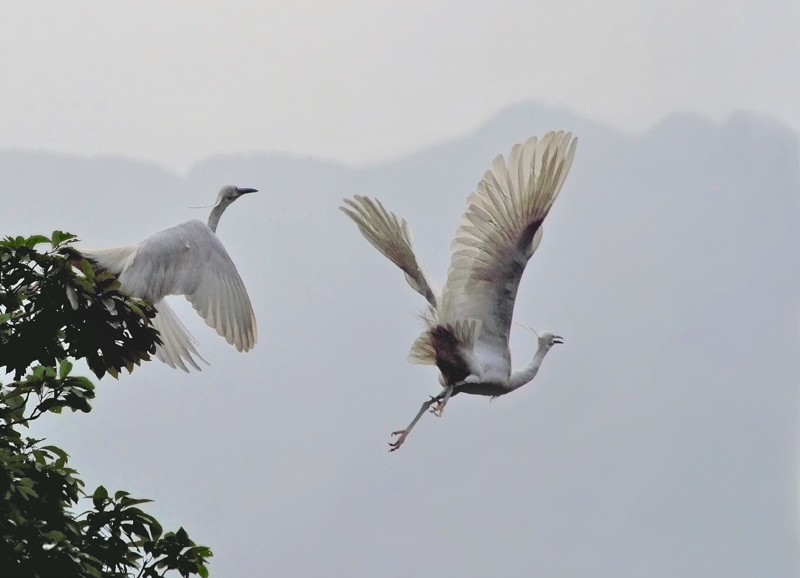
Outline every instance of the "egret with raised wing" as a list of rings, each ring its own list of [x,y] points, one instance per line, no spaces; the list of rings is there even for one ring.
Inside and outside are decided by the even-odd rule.
[[[342,209],[358,226],[365,238],[404,272],[407,282],[428,301],[424,331],[412,347],[409,358],[412,362],[438,366],[443,391],[424,403],[410,424],[404,429],[392,433],[397,439],[390,443],[390,451],[397,451],[426,410],[440,416],[450,397],[459,393],[496,397],[511,392],[529,382],[536,376],[544,357],[554,344],[563,343],[562,338],[548,331],[538,332],[538,348],[531,362],[523,369],[511,372],[509,337],[514,305],[521,277],[527,263],[538,247],[542,237],[542,224],[564,183],[575,154],[577,139],[562,131],[549,133],[539,140],[535,136],[512,148],[508,162],[500,154],[467,201],[467,208],[451,246],[451,259],[445,286],[439,291],[418,263],[412,247],[413,237],[406,221],[385,209],[379,201],[360,196],[345,200]]]
[[[159,331],[162,343],[156,350],[156,357],[172,367],[188,371],[187,364],[201,370],[194,357],[208,364],[195,349],[196,342],[165,300],[166,295],[184,295],[205,322],[239,351],[249,351],[257,342],[256,319],[244,284],[233,262],[216,234],[216,229],[222,214],[228,206],[243,195],[256,192],[256,189],[228,185],[221,189],[211,211],[207,224],[194,219],[157,232],[135,245],[108,249],[80,249],[81,253],[97,268],[108,271],[117,276],[122,290],[135,297],[146,300],[153,304],[157,312],[152,321],[154,327]]]

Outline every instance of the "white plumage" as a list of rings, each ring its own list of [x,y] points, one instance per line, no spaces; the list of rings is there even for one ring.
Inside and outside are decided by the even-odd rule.
[[[256,319],[245,287],[234,264],[215,232],[220,216],[228,206],[242,195],[257,190],[227,186],[222,188],[214,205],[207,225],[198,220],[191,220],[155,233],[136,245],[107,249],[80,249],[82,253],[99,267],[117,275],[122,290],[133,296],[152,302],[157,312],[152,324],[160,333],[163,344],[156,349],[157,358],[169,365],[188,371],[186,364],[201,370],[194,357],[205,362],[195,349],[195,341],[164,299],[168,295],[184,295],[203,319],[240,352],[250,350],[257,342]]]
[[[406,222],[384,208],[380,202],[361,196],[346,200],[342,210],[355,221],[362,233],[375,247],[403,270],[410,285],[428,300],[427,328],[413,345],[409,357],[412,362],[438,365],[444,388],[439,395],[426,402],[408,428],[392,433],[399,436],[390,449],[396,450],[422,415],[436,401],[435,414],[440,415],[450,397],[460,392],[491,396],[503,395],[534,379],[546,352],[562,339],[549,332],[540,332],[537,352],[528,367],[512,373],[508,343],[515,299],[525,266],[541,242],[543,222],[558,194],[570,169],[577,143],[570,133],[551,132],[540,139],[534,137],[512,148],[507,164],[500,154],[467,201],[467,208],[451,246],[451,260],[445,285],[439,293],[417,262],[412,246],[412,234]]]
[[[413,249],[413,233],[405,220],[386,210],[379,201],[356,195],[353,200],[344,199],[345,206],[339,208],[353,219],[366,239],[390,260],[403,270],[407,281],[412,288],[426,298],[432,308],[436,309],[440,298],[439,291],[424,271],[418,264]]]

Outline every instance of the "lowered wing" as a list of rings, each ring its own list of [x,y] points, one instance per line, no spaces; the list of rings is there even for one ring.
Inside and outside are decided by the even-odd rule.
[[[247,292],[234,264],[216,235],[203,222],[191,220],[151,235],[138,245],[113,249],[81,250],[85,255],[95,261],[102,267],[118,275],[122,289],[134,296],[148,300],[161,311],[166,303],[161,301],[168,295],[184,295],[204,320],[239,351],[249,351],[257,342],[257,329],[255,317]],[[154,324],[163,334],[164,345],[158,356],[167,363],[185,369],[180,360],[185,360],[197,368],[191,354],[198,355],[192,346],[192,338],[174,314],[167,309],[162,320],[157,318]]]

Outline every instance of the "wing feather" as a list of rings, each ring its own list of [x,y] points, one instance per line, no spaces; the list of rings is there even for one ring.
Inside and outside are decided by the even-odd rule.
[[[363,236],[377,249],[403,271],[410,286],[424,297],[435,309],[438,305],[438,291],[423,269],[419,265],[413,250],[413,234],[406,221],[388,210],[378,201],[367,197],[357,195],[352,199],[344,199],[344,206],[339,208],[357,224]]]
[[[186,297],[206,322],[239,351],[249,351],[255,344],[257,339],[255,318],[247,292],[235,266],[217,239],[218,249],[208,252],[196,290],[186,292]]]
[[[138,245],[109,249],[80,251],[100,266],[118,275],[122,289],[133,296],[147,300],[154,304],[159,312],[153,323],[161,333],[164,344],[157,351],[158,358],[172,366],[187,370],[183,360],[199,370],[191,355],[197,355],[191,336],[163,299],[168,295],[184,295],[204,320],[239,351],[248,351],[255,346],[257,339],[256,319],[245,287],[233,262],[217,236],[203,222],[191,220],[151,235]]]
[[[179,368],[187,372],[189,371],[184,360],[197,370],[201,369],[194,359],[193,355],[208,365],[207,361],[201,357],[194,347],[196,343],[186,328],[170,307],[166,301],[162,300],[155,304],[157,314],[152,322],[154,327],[159,331],[162,341],[162,345],[156,349],[156,355],[161,361],[174,368]]]
[[[463,320],[472,319],[482,321],[479,338],[507,344],[515,298],[524,268],[541,241],[542,231],[541,225],[557,196],[572,163],[577,142],[570,133],[552,132],[539,139],[533,137],[511,149],[507,163],[501,154],[496,158],[475,191],[467,200],[468,205],[451,247],[451,260],[446,283],[443,289],[440,323],[453,325]]]

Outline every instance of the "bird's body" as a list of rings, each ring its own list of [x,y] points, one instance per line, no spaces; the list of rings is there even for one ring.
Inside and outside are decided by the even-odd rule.
[[[392,450],[397,449],[421,416],[436,401],[437,407],[432,411],[440,415],[451,395],[463,393],[496,397],[515,390],[534,378],[546,353],[560,338],[549,332],[539,333],[539,347],[531,363],[524,369],[512,373],[509,340],[515,298],[526,265],[542,239],[542,224],[561,188],[571,165],[577,142],[569,133],[551,132],[541,139],[534,138],[513,147],[507,164],[499,155],[467,202],[468,206],[451,246],[451,260],[445,285],[439,292],[418,264],[412,248],[412,234],[406,222],[384,208],[380,202],[361,196],[346,201],[342,210],[355,221],[362,233],[375,247],[403,270],[410,285],[427,299],[429,306],[425,330],[411,348],[410,361],[438,366],[444,391],[424,404],[408,428],[394,433],[400,436],[392,445]]]
[[[227,206],[242,195],[256,190],[225,186],[220,192],[207,224],[195,219],[168,228],[151,235],[138,244],[110,249],[81,249],[81,253],[97,266],[117,275],[122,290],[133,296],[152,302],[157,312],[152,324],[159,330],[162,343],[156,350],[157,357],[168,365],[188,371],[187,363],[199,370],[195,357],[205,362],[194,347],[194,340],[164,299],[169,295],[184,295],[205,321],[239,351],[247,351],[255,345],[257,338],[256,321],[247,292],[235,266],[215,232],[219,218]]]

